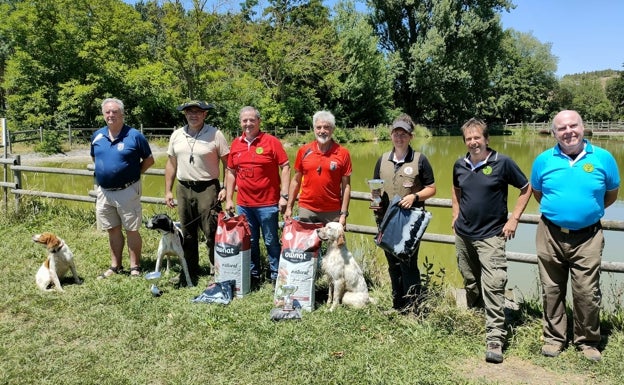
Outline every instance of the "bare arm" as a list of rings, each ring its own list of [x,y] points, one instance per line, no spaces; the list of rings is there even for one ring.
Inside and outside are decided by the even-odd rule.
[[[461,189],[457,187],[453,187],[453,190],[451,195],[452,211],[452,228],[454,231],[454,225],[458,217],[459,213],[459,203],[461,195]]]
[[[227,168],[225,177],[226,197],[226,203],[225,210],[228,212],[233,212],[234,208],[233,195],[236,177],[236,173],[234,170]]]
[[[350,200],[351,187],[350,182],[350,176],[343,176],[341,182],[342,197],[341,212],[345,214],[340,215],[339,221],[343,226],[346,226],[346,221]]]
[[[533,188],[532,192],[533,196],[538,203],[541,203],[542,196],[542,192],[537,190],[534,190]]]
[[[165,167],[165,202],[167,206],[171,208],[174,207],[173,192],[172,191],[176,175],[177,167],[177,158],[169,155]]]
[[[414,203],[418,201],[423,202],[427,199],[431,198],[436,194],[437,190],[435,183],[424,187],[423,189],[417,192],[411,193],[404,196],[399,202],[399,206],[403,208],[408,208],[412,207]]]
[[[289,190],[289,197],[284,214],[284,219],[290,219],[292,215],[292,211],[299,191],[300,190],[301,182],[303,175],[300,171],[296,171],[290,183]]]
[[[519,220],[527,205],[532,193],[532,189],[530,184],[528,184],[520,190],[520,194],[516,202],[514,209],[511,214],[503,228],[503,234],[506,240],[514,238],[515,234],[518,224]]]
[[[604,203],[604,207],[607,208],[608,207],[616,201],[618,196],[619,188],[616,188],[616,189],[608,191],[605,194]]]
[[[284,198],[283,195],[289,195],[290,179],[290,167],[288,162],[280,166],[281,170],[280,175],[280,184],[281,188],[280,189],[279,208],[281,213],[284,214],[289,200]]]
[[[154,164],[155,162],[153,155],[150,155],[150,156],[142,160],[142,161],[140,165],[140,170],[141,174],[142,174]]]
[[[223,173],[222,171],[222,180],[224,181],[224,185],[226,182],[227,168],[228,155],[225,155],[220,158],[221,160]],[[225,189],[221,189],[218,194],[218,200],[222,202],[226,199],[226,193],[227,185],[225,185]]]

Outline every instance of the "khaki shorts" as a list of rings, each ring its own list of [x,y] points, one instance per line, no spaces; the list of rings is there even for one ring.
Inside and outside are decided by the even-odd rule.
[[[322,212],[317,212],[304,208],[299,207],[298,216],[301,222],[323,223],[325,224],[329,222],[338,222],[340,219],[340,211]]]
[[[137,182],[122,190],[109,191],[97,186],[96,212],[96,216],[101,228],[107,230],[122,225],[126,231],[137,231],[141,228],[142,222],[142,206],[140,201],[142,190],[142,185],[140,181]]]

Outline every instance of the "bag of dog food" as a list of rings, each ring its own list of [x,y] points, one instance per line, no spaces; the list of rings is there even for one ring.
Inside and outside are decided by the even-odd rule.
[[[235,291],[237,296],[241,297],[248,293],[250,289],[250,279],[251,247],[250,243],[251,233],[246,217],[243,215],[229,216],[225,211],[221,211],[218,216],[215,238],[214,256],[215,264],[215,282],[222,282],[230,280],[235,280]]]
[[[400,197],[395,196],[389,206],[379,227],[379,231],[375,238],[375,243],[385,251],[391,253],[400,259],[407,260],[411,256],[418,245],[430,221],[432,214],[422,208],[416,208],[404,209],[399,206]]]
[[[294,307],[310,311],[314,310],[315,292],[315,277],[318,266],[318,259],[321,242],[315,230],[322,227],[323,223],[307,223],[292,219],[285,222],[281,238],[282,246],[274,296],[274,302],[277,307],[283,306],[284,292],[282,286],[287,285],[294,286],[294,291],[291,295]]]

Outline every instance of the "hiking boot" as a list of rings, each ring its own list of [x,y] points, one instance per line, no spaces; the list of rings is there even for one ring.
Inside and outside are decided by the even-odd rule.
[[[557,357],[561,352],[561,347],[556,345],[548,344],[544,344],[546,345],[543,345],[541,350],[541,354],[548,357]]]
[[[495,363],[502,363],[503,361],[502,344],[499,342],[488,342],[486,348],[486,353],[485,358],[486,362]]]
[[[596,347],[585,347],[582,351],[583,354],[586,359],[597,362],[601,360],[601,355],[600,351],[595,348]]]

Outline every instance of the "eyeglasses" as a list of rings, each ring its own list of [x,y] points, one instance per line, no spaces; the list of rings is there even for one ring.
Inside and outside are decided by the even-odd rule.
[[[204,113],[206,111],[199,109],[194,109],[192,110],[188,109],[190,110],[185,110],[185,115],[199,115]]]
[[[404,138],[411,137],[411,134],[410,134],[406,132],[394,131],[396,132],[392,132],[391,135],[396,138]]]

